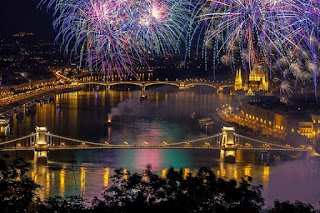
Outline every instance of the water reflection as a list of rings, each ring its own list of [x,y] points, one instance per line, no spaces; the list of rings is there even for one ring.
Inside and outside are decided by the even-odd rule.
[[[65,196],[65,177],[66,173],[65,168],[64,166],[60,171],[59,177],[60,179],[60,196],[63,197]]]
[[[268,181],[269,180],[270,170],[270,166],[265,165],[263,168],[263,176],[262,177],[264,181]]]
[[[187,178],[188,174],[196,175],[198,170],[202,166],[209,167],[219,177],[229,179],[234,179],[238,181],[249,176],[253,176],[254,184],[262,184],[264,187],[263,195],[267,198],[267,204],[271,204],[274,199],[301,199],[302,195],[309,199],[305,201],[316,203],[318,202],[312,195],[320,190],[320,185],[317,181],[320,177],[320,169],[318,165],[312,164],[313,168],[310,168],[310,162],[305,162],[295,161],[270,165],[259,161],[259,156],[252,153],[243,152],[241,156],[245,156],[243,161],[232,164],[221,161],[219,152],[205,151],[207,152],[199,151],[163,150],[161,155],[160,162],[157,167],[152,169],[154,171],[162,177],[166,179],[166,174],[172,165],[178,170],[182,169],[183,177]],[[36,183],[42,186],[39,192],[39,197],[43,198],[51,196],[63,196],[80,195],[89,200],[96,196],[100,196],[105,187],[111,186],[111,178],[114,173],[114,169],[120,168],[120,164],[114,156],[122,156],[127,155],[127,161],[132,163],[122,163],[121,167],[127,166],[122,171],[124,174],[124,178],[128,178],[127,171],[134,172],[143,173],[146,167],[148,161],[145,155],[141,155],[141,159],[137,158],[140,150],[132,150],[132,154],[119,150],[105,151],[98,154],[95,158],[100,158],[100,156],[110,156],[102,161],[84,159],[80,157],[81,161],[73,162],[57,161],[54,157],[49,160],[48,165],[38,164],[34,164],[32,169],[29,175],[34,179]],[[288,190],[289,185],[295,185],[302,188],[306,186],[311,194],[303,192],[302,190],[299,195],[294,196],[288,193],[282,193],[281,190]],[[164,156],[178,156],[177,160],[173,157],[165,160]],[[186,159],[182,156],[188,156],[190,160],[181,162],[180,159]],[[92,152],[88,152],[86,155],[91,156]],[[256,156],[256,161],[251,161]],[[58,151],[54,155],[59,156]],[[312,183],[313,187],[308,187]],[[140,162],[137,166],[136,161]],[[65,152],[60,154],[66,155]],[[56,181],[54,177],[58,177]]]
[[[48,166],[40,165],[35,165],[30,175],[36,183],[42,186],[41,190],[39,192],[40,198],[45,198],[51,196],[59,196],[63,197],[77,194],[77,187],[79,187],[82,196],[86,198],[92,198],[91,195],[99,195],[105,187],[110,186],[110,179],[115,168],[105,168],[101,170],[98,168],[91,168],[89,174],[85,166],[75,167],[65,164],[63,164],[61,168],[49,164]],[[234,179],[238,181],[243,177],[251,176],[253,173],[260,174],[262,182],[257,181],[255,182],[264,183],[269,182],[270,170],[270,166],[263,165],[259,166],[259,165],[254,166],[250,164],[231,164],[220,161],[219,163],[219,167],[212,167],[213,172],[219,177],[229,179]],[[183,178],[186,179],[189,174],[196,175],[198,171],[198,168],[189,168],[182,168],[183,174]],[[137,170],[130,170],[126,169],[123,169],[124,179],[128,179],[128,171],[143,173],[145,169]],[[169,167],[168,168],[164,168],[157,172],[162,178],[166,178]],[[58,192],[54,187],[54,177],[58,174],[59,178],[59,185]],[[88,177],[93,180],[95,181],[87,181]],[[180,168],[174,168],[179,170]],[[79,185],[77,186],[77,181]],[[91,189],[92,191],[87,191]]]
[[[227,95],[212,93],[201,94],[201,93],[194,91],[165,92],[160,90],[155,92],[148,92],[148,101],[139,103],[140,91],[136,92],[98,91],[81,91],[55,95],[52,103],[42,105],[38,104],[35,112],[26,114],[20,119],[14,118],[12,125],[12,137],[14,138],[26,135],[31,133],[36,125],[41,126],[46,126],[49,131],[61,135],[78,138],[86,140],[105,141],[107,140],[113,143],[123,143],[124,140],[138,142],[148,141],[154,140],[155,142],[164,141],[170,142],[196,136],[205,132],[193,127],[190,118],[190,113],[195,112],[199,118],[211,115],[217,105],[231,102],[231,97]],[[112,108],[118,106],[119,111],[114,128],[106,130],[103,125]],[[120,136],[125,134],[125,138]],[[151,137],[156,134],[157,137]]]
[[[188,177],[190,173],[190,169],[188,168],[184,168],[183,171],[183,175],[184,179],[188,179],[186,178]]]
[[[104,186],[103,184],[104,188],[105,188],[109,186],[109,181],[110,169],[109,168],[105,168],[104,177]]]
[[[148,100],[141,103],[139,102],[140,92],[130,92],[102,91],[98,92],[84,91],[56,95],[53,102],[42,106],[38,105],[36,111],[26,113],[20,119],[14,118],[12,126],[13,137],[24,136],[33,132],[35,126],[46,126],[50,132],[64,136],[86,140],[103,142],[107,141],[111,144],[121,144],[125,141],[131,144],[142,144],[146,142],[151,145],[165,142],[169,143],[206,136],[205,131],[198,126],[197,119],[210,116],[219,105],[230,103],[231,99],[230,95],[211,93],[200,93],[196,91],[181,91],[167,92],[160,89],[154,92],[148,91]],[[272,201],[281,193],[270,193],[277,192],[287,186],[286,181],[291,180],[291,184],[296,184],[302,187],[307,185],[310,193],[308,202],[313,202],[311,194],[320,191],[319,181],[320,177],[320,166],[316,165],[311,169],[303,165],[296,169],[296,161],[287,163],[279,162],[271,164],[261,161],[260,157],[251,152],[238,151],[224,154],[235,156],[235,164],[229,164],[220,159],[221,152],[213,150],[76,150],[72,151],[50,151],[48,155],[48,165],[41,165],[33,153],[17,152],[14,157],[23,157],[34,163],[29,175],[42,187],[39,193],[40,197],[82,195],[86,199],[90,199],[101,194],[104,187],[110,186],[114,169],[124,168],[123,172],[138,172],[142,173],[148,164],[152,164],[152,169],[164,178],[171,165],[176,169],[182,168],[185,179],[189,172],[195,176],[200,167],[210,167],[218,177],[239,180],[243,177],[252,176],[255,184],[263,184],[265,196]],[[104,124],[113,107],[120,113],[115,117],[113,126],[106,129]],[[220,124],[207,129],[209,134],[217,133],[221,128]],[[189,115],[195,111],[196,117],[193,121]],[[304,171],[308,169],[314,171],[313,173]],[[308,193],[303,195],[308,198]]]
[[[97,192],[110,185],[110,178],[113,174],[113,170],[125,166],[127,167],[123,169],[124,179],[128,178],[128,171],[133,172],[143,172],[147,165],[152,165],[152,170],[157,172],[161,177],[165,178],[168,170],[172,165],[176,169],[182,168],[184,178],[186,178],[190,173],[195,176],[199,168],[203,166],[211,168],[218,177],[239,180],[243,177],[253,176],[257,182],[262,183],[268,182],[271,171],[271,166],[258,161],[239,161],[244,154],[250,159],[250,155],[254,155],[254,153],[247,153],[245,154],[241,151],[237,151],[236,156],[240,156],[234,164],[227,163],[220,159],[220,153],[212,150],[169,150],[147,149],[145,150],[101,150],[98,154],[93,150],[85,150],[86,154],[89,158],[95,154],[94,160],[88,160],[79,154],[84,152],[74,153],[79,156],[70,159],[70,163],[61,162],[60,155],[65,156],[70,156],[67,152],[61,151],[55,151],[54,155],[49,155],[50,160],[48,165],[37,163],[36,157],[34,163],[34,168],[31,173],[31,177],[39,184],[44,186],[44,193],[40,196],[47,197],[55,193],[50,190],[54,184],[54,176],[58,175],[59,179],[59,191],[58,195],[63,196],[71,193],[67,192],[70,188],[77,193],[76,188],[79,187],[81,193],[85,198],[88,188],[94,188]],[[110,156],[102,161],[95,161],[102,156]],[[187,155],[190,160],[181,161],[181,159],[186,159]],[[88,166],[86,162],[90,162],[93,166]],[[106,167],[103,165],[111,165],[112,167]],[[93,181],[88,181],[87,178],[95,180]],[[77,160],[75,165],[73,160]],[[102,181],[97,181],[97,178]],[[90,173],[88,170],[90,167]],[[95,186],[92,184],[98,184]]]
[[[82,197],[85,193],[86,177],[86,169],[83,167],[81,167],[80,170],[80,187],[82,195]]]
[[[46,182],[45,180],[46,183],[45,188],[46,190],[45,197],[50,197],[50,189],[51,185],[50,174],[49,172],[46,172]]]
[[[167,173],[167,169],[162,169],[161,173],[161,177],[164,178],[166,178],[167,174],[166,176]]]

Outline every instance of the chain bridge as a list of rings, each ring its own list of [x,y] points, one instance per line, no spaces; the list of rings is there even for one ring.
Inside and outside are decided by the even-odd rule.
[[[146,142],[134,144],[130,144],[126,142],[122,144],[110,144],[107,142],[94,142],[75,139],[56,135],[48,132],[46,127],[35,127],[36,132],[26,136],[12,140],[0,142],[1,151],[33,150],[38,158],[47,158],[47,152],[51,150],[61,150],[84,149],[200,149],[223,150],[227,155],[230,151],[241,150],[249,150],[265,152],[270,151],[284,151],[307,152],[314,150],[310,147],[293,147],[286,145],[286,146],[273,143],[269,143],[241,135],[236,133],[234,127],[227,127],[223,126],[222,132],[211,136],[190,140],[171,143],[164,142],[156,144],[149,144]]]

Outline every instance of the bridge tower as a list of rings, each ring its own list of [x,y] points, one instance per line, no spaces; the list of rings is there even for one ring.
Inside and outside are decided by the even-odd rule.
[[[109,91],[110,89],[110,83],[108,81],[106,84],[106,90]]]
[[[186,85],[185,81],[179,81],[179,89],[186,89],[187,88]]]
[[[235,148],[235,146],[234,135],[235,131],[234,127],[229,127],[223,126],[222,131],[223,134],[222,139],[221,146],[222,146],[227,149],[231,149]]]
[[[46,163],[47,162],[48,154],[48,148],[47,144],[46,139],[47,128],[45,127],[38,127],[38,126],[35,128],[36,132],[35,149],[34,157],[37,162],[42,162]]]
[[[144,81],[141,87],[143,92],[145,92],[146,88]]]
[[[234,135],[235,131],[234,127],[227,127],[223,126],[222,130],[223,136],[222,134],[222,139],[221,146],[225,149],[221,150],[220,157],[220,159],[223,160],[228,163],[235,163],[235,159],[236,153]]]

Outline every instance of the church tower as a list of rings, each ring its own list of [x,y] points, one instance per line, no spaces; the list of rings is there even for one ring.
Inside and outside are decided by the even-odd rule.
[[[267,75],[265,75],[262,79],[262,85],[263,89],[261,90],[268,91],[269,89],[269,83],[267,79]]]
[[[236,71],[236,75],[234,87],[235,90],[241,90],[243,87],[242,78],[241,69],[239,69]]]

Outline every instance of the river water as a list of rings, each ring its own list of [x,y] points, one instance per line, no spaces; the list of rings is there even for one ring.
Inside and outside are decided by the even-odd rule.
[[[287,200],[300,200],[317,206],[320,199],[320,161],[316,158],[307,159],[295,154],[280,158],[285,160],[271,160],[280,153],[269,153],[269,160],[261,160],[261,155],[250,151],[237,151],[235,164],[226,163],[220,160],[220,152],[212,150],[174,150],[147,149],[143,150],[78,150],[50,151],[48,155],[48,165],[35,164],[33,152],[25,151],[10,153],[10,157],[22,157],[33,164],[29,175],[42,187],[39,193],[39,197],[79,195],[90,201],[94,196],[100,196],[103,191],[111,182],[110,177],[114,169],[121,168],[133,172],[142,172],[146,165],[151,164],[152,170],[163,176],[171,166],[177,169],[182,169],[186,174],[190,172],[195,174],[198,168],[205,166],[211,168],[218,177],[231,178],[238,180],[252,175],[255,184],[263,185],[263,195],[266,199],[267,206],[271,205],[274,199]],[[188,140],[215,134],[219,132],[221,128],[220,123],[208,128],[200,128],[197,123],[197,118],[211,117],[218,106],[231,102],[231,96],[210,91],[192,90],[172,90],[169,86],[147,91],[147,100],[140,101],[142,91],[127,92],[121,91],[80,91],[55,95],[54,100],[48,104],[42,105],[38,104],[36,110],[32,110],[19,117],[14,117],[12,124],[12,138],[27,135],[34,131],[35,126],[47,126],[48,131],[58,135],[90,141],[99,142],[107,141],[111,144],[122,144],[126,142],[130,144],[142,144],[146,142],[152,146],[164,142],[170,143]],[[113,117],[113,126],[107,128],[104,124],[110,113]],[[194,120],[190,115],[195,112]]]

